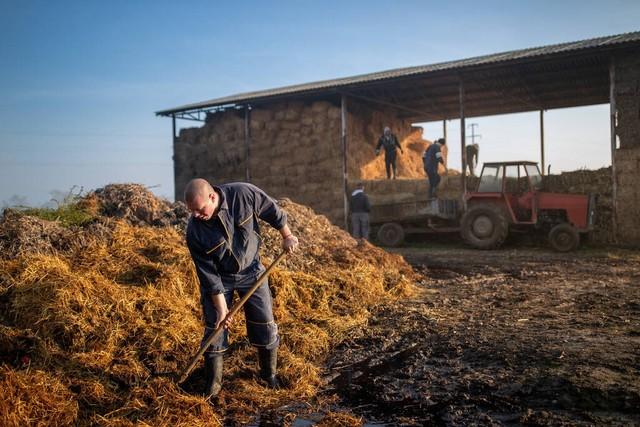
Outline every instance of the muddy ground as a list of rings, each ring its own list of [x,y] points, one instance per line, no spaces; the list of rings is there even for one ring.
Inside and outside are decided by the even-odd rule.
[[[344,405],[370,423],[380,422],[393,425],[640,425],[640,252],[616,250],[582,250],[568,255],[555,253],[545,248],[508,249],[495,251],[478,251],[440,244],[437,248],[408,248],[396,250],[425,275],[420,294],[408,301],[384,307],[375,313],[367,328],[353,332],[353,338],[339,347],[330,360],[327,368],[328,392],[338,392]]]

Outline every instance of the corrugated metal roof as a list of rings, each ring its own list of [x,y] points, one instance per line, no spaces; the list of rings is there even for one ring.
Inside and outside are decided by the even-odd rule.
[[[408,77],[442,71],[477,67],[492,64],[506,63],[545,56],[561,56],[575,53],[586,50],[606,49],[623,45],[640,44],[640,31],[579,41],[531,48],[475,57],[471,58],[434,64],[395,69],[343,78],[334,79],[288,86],[265,90],[237,94],[156,112],[157,115],[169,115],[173,113],[204,109],[219,106],[249,103],[254,101],[306,93],[320,92],[367,83],[404,77]]]

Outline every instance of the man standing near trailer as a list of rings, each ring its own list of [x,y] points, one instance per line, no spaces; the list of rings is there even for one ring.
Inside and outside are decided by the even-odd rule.
[[[185,202],[192,215],[187,226],[186,239],[200,283],[201,300],[205,321],[203,344],[224,320],[225,331],[205,352],[205,386],[204,395],[209,398],[217,395],[221,391],[223,363],[223,355],[228,345],[228,332],[226,328],[231,324],[232,318],[226,319],[235,290],[242,298],[265,269],[259,259],[260,241],[258,219],[262,219],[281,233],[283,250],[292,252],[298,247],[298,240],[288,227],[286,214],[268,195],[253,185],[245,183],[233,183],[213,187],[206,180],[197,178],[190,181],[185,188]],[[279,343],[278,329],[272,314],[272,298],[267,280],[246,301],[244,310],[249,341],[258,351],[261,378],[268,387],[275,388],[279,385],[276,377],[277,359],[277,350]]]
[[[440,177],[438,173],[438,165],[443,164],[445,168],[445,175],[447,172],[447,168],[442,155],[441,149],[446,143],[445,138],[440,138],[428,147],[423,156],[423,164],[425,172],[428,176],[429,184],[428,199],[434,199],[436,189],[440,181]]]
[[[371,209],[371,205],[368,197],[364,191],[364,184],[360,183],[351,195],[351,202],[350,204],[352,220],[352,235],[358,242],[358,246],[362,246],[365,240],[369,240],[369,213]]]

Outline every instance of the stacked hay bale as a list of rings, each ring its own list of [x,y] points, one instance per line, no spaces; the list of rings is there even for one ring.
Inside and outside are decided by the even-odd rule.
[[[341,111],[339,107],[326,101],[318,101],[311,103],[291,102],[271,105],[267,108],[257,108],[251,111],[251,150],[250,161],[251,181],[276,197],[287,197],[298,203],[313,206],[314,210],[327,216],[336,223],[340,223],[343,211],[342,148],[340,137],[341,125]]]
[[[348,414],[333,414],[324,406],[332,396],[318,396],[321,363],[331,349],[353,328],[367,322],[370,307],[412,292],[415,274],[401,258],[371,247],[356,249],[354,240],[305,206],[286,201],[282,203],[290,217],[290,226],[301,238],[301,254],[288,257],[269,279],[275,298],[274,311],[282,333],[280,372],[287,387],[281,390],[268,390],[259,385],[251,373],[256,371],[255,353],[245,337],[242,315],[232,326],[232,350],[227,358],[224,389],[215,407],[201,398],[176,386],[171,377],[184,367],[198,348],[202,331],[197,279],[179,226],[151,226],[155,221],[145,209],[126,209],[140,201],[172,209],[141,187],[116,186],[94,192],[81,202],[95,215],[89,224],[61,228],[60,223],[6,214],[0,224],[0,417],[5,425],[25,426],[36,421],[42,425],[222,425],[224,418],[247,424],[258,412],[274,410],[292,402],[313,402],[309,410],[328,412],[327,419],[343,419],[343,425],[359,425],[358,419]],[[274,258],[280,239],[276,231],[265,229],[265,263]],[[187,381],[186,390],[198,389],[198,374]],[[18,228],[24,248],[12,242]],[[41,246],[30,243],[51,233]],[[120,200],[119,211],[109,203]],[[285,406],[280,415],[290,412]]]
[[[229,110],[222,113],[208,115],[205,125],[201,128],[182,129],[174,144],[175,200],[182,200],[182,193],[187,182],[194,177],[201,177],[216,182],[229,182],[245,180],[245,165],[246,159],[244,119],[242,110]]]
[[[339,223],[342,217],[343,195],[342,173],[341,116],[340,107],[325,101],[317,101],[312,103],[286,102],[252,109],[250,113],[250,128],[249,167],[250,181],[276,197],[288,197],[299,203],[311,205],[317,211]],[[246,159],[247,153],[244,110],[231,110],[210,115],[202,128],[182,130],[179,139],[174,146],[175,190],[176,200],[182,199],[182,193],[187,181],[195,177],[202,177],[213,183],[221,183],[246,180]]]
[[[245,127],[245,111],[233,109],[209,115],[203,128],[182,129],[174,145],[175,198],[180,201],[185,184],[194,177],[202,177],[213,183],[220,183],[246,180],[247,166],[249,170],[249,180],[277,197],[288,197],[296,202],[311,206],[317,211],[329,217],[334,224],[343,224],[343,152],[341,136],[342,122],[340,105],[325,101],[302,102],[292,101],[254,107],[250,112],[249,129],[249,164],[247,165],[247,133]],[[422,128],[412,127],[410,121],[398,119],[396,110],[349,100],[347,112],[348,138],[347,166],[349,179],[380,179],[386,176],[383,153],[376,157],[375,147],[384,127],[389,126],[399,139],[405,154],[398,153],[397,167],[399,178],[419,178],[424,176],[422,156],[430,142],[422,138]]]

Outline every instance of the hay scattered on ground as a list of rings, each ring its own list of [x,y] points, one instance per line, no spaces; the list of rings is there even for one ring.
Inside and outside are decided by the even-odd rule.
[[[415,275],[403,259],[369,245],[356,249],[354,239],[309,209],[286,200],[282,204],[290,216],[289,224],[301,241],[301,253],[287,257],[269,278],[275,298],[274,311],[283,336],[278,369],[286,388],[274,391],[263,388],[256,379],[257,365],[255,351],[246,340],[242,315],[232,327],[230,355],[226,358],[223,391],[213,406],[194,393],[202,386],[199,367],[182,390],[172,381],[173,376],[184,368],[200,343],[202,328],[197,280],[183,239],[184,208],[154,198],[142,185],[111,185],[88,195],[81,203],[96,218],[85,226],[63,227],[54,222],[19,215],[5,215],[0,225],[0,344],[0,387],[2,399],[0,414],[7,425],[26,425],[40,418],[43,425],[215,425],[250,422],[257,414],[270,411],[296,418],[284,407],[292,402],[304,402],[327,413],[324,425],[360,425],[359,419],[348,414],[331,412],[329,396],[319,397],[321,366],[331,349],[348,335],[349,331],[367,322],[371,308],[412,292]],[[264,263],[268,263],[279,252],[280,236],[264,224]]]

